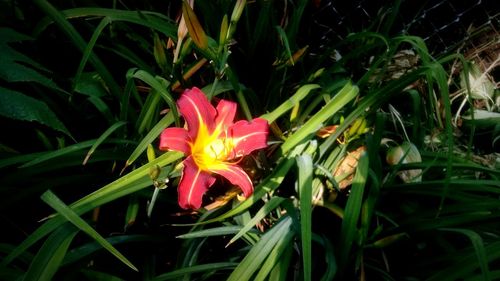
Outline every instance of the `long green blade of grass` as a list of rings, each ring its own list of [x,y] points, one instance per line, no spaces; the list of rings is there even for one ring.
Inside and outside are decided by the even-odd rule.
[[[294,251],[293,247],[288,247],[281,255],[277,263],[276,263],[271,271],[268,276],[269,276],[268,280],[285,281],[287,280],[289,269],[290,263],[293,255],[293,251]]]
[[[443,228],[442,231],[446,231],[455,232],[462,234],[466,236],[470,239],[474,249],[476,253],[478,263],[481,270],[484,281],[492,280],[488,264],[487,254],[484,245],[483,240],[480,235],[476,232],[468,229],[448,228]]]
[[[20,166],[20,168],[25,168],[30,167],[48,160],[59,157],[64,155],[90,147],[94,145],[99,140],[87,140],[89,141],[85,141],[56,150],[47,152],[40,156]]]
[[[90,257],[100,250],[102,250],[102,246],[98,242],[94,241],[89,242],[81,245],[76,248],[72,248],[66,255],[63,260],[61,265],[64,266],[76,263],[86,259]],[[161,238],[156,236],[146,235],[119,235],[106,238],[109,243],[116,246],[116,245],[132,243],[145,242],[162,242]]]
[[[50,190],[41,195],[42,200],[50,206],[55,210],[62,216],[81,230],[90,236],[104,248],[133,270],[138,271],[138,269],[124,256],[95,230],[76,213],[68,206],[63,202],[53,193]],[[62,257],[61,257],[59,262],[62,261]]]
[[[290,60],[292,64],[292,66],[295,62],[293,61],[292,54],[288,40],[287,35],[285,31],[281,26],[277,26],[275,27],[278,32],[278,34],[285,48],[286,53],[287,57],[287,60]]]
[[[66,35],[72,40],[75,45],[80,51],[84,52],[87,46],[87,44],[80,34],[78,32],[68,21],[63,14],[59,11],[47,1],[43,0],[35,0],[34,3],[51,18],[55,21]],[[89,58],[90,63],[94,66],[105,82],[108,87],[115,97],[120,97],[121,91],[119,86],[103,62],[93,53]]]
[[[316,84],[308,84],[302,86],[297,90],[295,94],[271,112],[260,116],[265,119],[270,123],[274,122],[277,119],[282,115],[295,106],[300,103],[300,101],[307,97],[310,92],[315,89],[319,88],[320,86]]]
[[[313,240],[316,242],[321,243],[319,244],[323,247],[325,254],[325,261],[327,265],[326,267],[326,271],[323,275],[320,281],[324,281],[333,280],[337,272],[337,264],[335,256],[335,252],[332,244],[330,240],[324,236],[320,236],[315,234],[313,234]]]
[[[462,256],[459,261],[426,279],[426,281],[450,281],[463,279],[463,278],[468,276],[475,271],[478,267],[478,263],[472,261],[477,260],[477,253],[474,252],[468,255]],[[497,261],[500,257],[500,242],[497,241],[486,245],[485,250],[487,254],[487,258],[485,262],[489,263],[493,261]],[[483,275],[479,280],[486,280]]]
[[[273,269],[275,265],[279,263],[282,256],[288,252],[288,249],[293,248],[293,239],[295,236],[295,231],[287,231],[284,235],[276,244],[263,263],[253,281],[260,281],[269,280],[268,277],[270,273]]]
[[[83,161],[83,165],[85,165],[91,156],[95,151],[99,145],[103,143],[111,134],[119,128],[126,124],[127,123],[123,121],[119,121],[114,124],[105,131],[94,143],[88,152],[84,160]]]
[[[305,154],[296,158],[298,170],[298,185],[300,200],[300,219],[301,235],[302,257],[304,276],[304,281],[310,281],[312,277],[312,199],[312,188],[313,168],[313,164],[311,156],[307,154]]]
[[[247,232],[259,222],[263,219],[265,218],[265,216],[277,208],[285,199],[286,198],[278,197],[273,197],[272,199],[267,202],[244,227],[229,241],[226,247],[231,244],[233,243]]]
[[[153,185],[149,176],[150,168],[156,166],[163,167],[181,158],[184,154],[177,152],[167,152],[154,160],[127,174],[109,184],[71,204],[70,207],[78,214],[82,214],[91,210],[96,207],[144,188]],[[61,216],[55,216],[42,225],[29,236],[14,250],[6,257],[2,261],[1,266],[9,263],[31,246],[54,230],[66,221]]]
[[[185,275],[186,274],[214,271],[217,270],[230,269],[234,268],[239,264],[232,262],[221,262],[219,263],[214,263],[197,265],[189,267],[183,268],[170,272],[159,275],[153,278],[152,281],[160,281],[176,279]]]
[[[78,229],[67,223],[52,233],[47,239],[37,253],[30,265],[23,279],[27,281],[33,281],[38,280],[40,281],[51,280],[56,273],[58,271],[62,261],[65,256],[70,245],[78,231]]]
[[[125,166],[129,166],[136,161],[139,156],[145,151],[149,144],[153,143],[164,129],[174,122],[173,114],[170,112],[162,118],[147,134],[136,147],[127,160]]]
[[[186,239],[200,238],[214,236],[219,236],[233,234],[240,232],[242,228],[241,226],[221,226],[223,227],[218,227],[207,229],[200,230],[196,231],[191,231],[185,234],[184,234],[177,236],[177,238]]]
[[[368,174],[369,162],[368,155],[364,152],[360,157],[352,185],[351,190],[345,209],[345,213],[341,227],[339,249],[340,254],[339,257],[339,267],[342,271],[350,260],[353,246],[358,237],[358,225],[360,217],[363,199],[364,190]]]
[[[85,8],[77,8],[60,11],[62,17],[67,19],[71,18],[92,17],[107,17],[112,21],[121,21],[128,22],[148,27],[163,33],[168,37],[173,38],[177,38],[177,28],[175,22],[166,16],[160,13],[148,11],[129,11],[116,9],[100,8],[93,8],[87,7]],[[44,19],[39,24],[35,33],[39,33],[46,29],[48,25],[52,24],[52,19]]]
[[[87,45],[83,51],[82,57],[76,73],[75,75],[74,82],[74,86],[77,84],[89,59],[92,54],[93,49],[99,37],[104,29],[105,28],[111,23],[111,21],[108,17],[104,17],[99,24],[95,29],[93,34]]]
[[[242,261],[238,265],[226,281],[245,281],[252,280],[252,277],[257,271],[276,245],[282,240],[287,237],[288,232],[291,232],[292,219],[287,216],[274,226],[267,232],[262,237],[256,245],[251,248],[251,249]]]
[[[359,88],[350,82],[348,82],[339,92],[335,94],[331,100],[315,114],[298,130],[285,141],[281,147],[281,153],[284,155],[291,149],[301,143],[306,141],[312,137],[316,131],[320,128],[322,124],[330,118],[343,107],[357,96],[359,92]]]
[[[167,89],[169,85],[168,81],[160,77],[155,77],[145,71],[141,70],[137,70],[133,75],[133,77],[141,80],[146,83],[150,86],[162,96],[169,106],[170,110],[173,114],[174,120],[177,127],[181,126],[180,125],[179,116],[176,104],[173,98]]]
[[[389,99],[393,95],[399,93],[410,84],[422,77],[429,68],[422,67],[417,69],[397,80],[389,82],[383,87],[372,92],[368,95],[363,97],[349,115],[345,117],[343,123],[339,125],[335,132],[324,141],[320,146],[320,156],[324,158],[325,154],[336,141],[339,136],[359,117],[364,114],[366,114],[366,110],[370,108],[378,108],[381,104]]]

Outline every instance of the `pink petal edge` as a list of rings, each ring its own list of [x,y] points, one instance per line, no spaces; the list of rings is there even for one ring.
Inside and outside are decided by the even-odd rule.
[[[160,144],[159,146],[160,150],[171,150],[180,151],[188,155],[190,154],[189,138],[188,133],[185,129],[172,127],[173,128],[167,128],[163,130],[160,136]]]
[[[228,137],[232,138],[234,146],[235,156],[236,157],[244,156],[249,154],[255,150],[267,147],[267,137],[269,133],[269,126],[267,120],[260,118],[256,118],[251,121],[241,120],[233,124],[229,130]]]
[[[177,106],[181,115],[183,116],[187,124],[189,137],[194,140],[197,136],[200,125],[203,124],[208,128],[210,132],[214,129],[214,122],[217,115],[217,111],[209,101],[205,95],[200,89],[194,87],[189,90],[185,90],[177,102]]]
[[[227,165],[224,169],[210,170],[214,173],[218,174],[222,176],[228,180],[234,185],[239,186],[243,193],[245,197],[250,196],[253,192],[253,185],[251,180],[248,175],[243,169],[236,165]]]
[[[208,173],[203,171],[199,170],[191,156],[188,156],[183,162],[184,166],[182,174],[178,188],[178,202],[180,207],[184,209],[199,209],[202,204],[202,199],[204,194],[208,189],[215,182],[215,178]]]

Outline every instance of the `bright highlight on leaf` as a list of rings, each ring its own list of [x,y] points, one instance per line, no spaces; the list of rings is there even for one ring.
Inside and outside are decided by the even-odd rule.
[[[212,106],[202,91],[196,87],[185,91],[176,103],[180,113],[185,119],[187,128],[168,128],[163,131],[160,137],[160,150],[174,150],[183,152],[188,157],[183,161],[184,167],[178,189],[179,199],[179,205],[185,209],[196,209],[201,207],[203,194],[216,182],[213,174],[218,174],[241,188],[245,197],[250,196],[253,192],[253,184],[249,177],[243,169],[237,165],[240,158],[251,153],[252,151],[266,147],[269,128],[268,122],[261,118],[256,118],[251,121],[241,120],[233,123],[237,107],[236,103],[225,100],[220,100],[216,108]]]

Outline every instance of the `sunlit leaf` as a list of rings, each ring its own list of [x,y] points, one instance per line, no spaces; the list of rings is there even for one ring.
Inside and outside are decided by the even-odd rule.
[[[269,231],[265,233],[256,245],[254,245],[248,253],[231,274],[227,280],[230,281],[243,281],[252,280],[252,276],[257,272],[276,245],[288,238],[287,234],[292,231],[291,229],[292,219],[289,217],[285,217],[278,223],[272,227]]]
[[[313,163],[310,155],[304,154],[296,158],[299,172],[298,179],[298,185],[300,200],[300,212],[301,234],[302,256],[304,275],[304,281],[311,280],[312,276],[312,248],[311,244],[312,240],[312,190],[313,168]]]
[[[78,228],[90,236],[99,243],[103,247],[129,267],[137,272],[138,270],[133,264],[105,239],[77,214],[69,207],[62,202],[57,196],[50,191],[47,191],[41,196],[42,200],[53,208],[62,216],[73,224]],[[60,260],[62,261],[62,257]]]

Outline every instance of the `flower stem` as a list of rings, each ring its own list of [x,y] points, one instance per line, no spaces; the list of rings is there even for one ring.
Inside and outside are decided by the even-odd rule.
[[[148,204],[147,215],[148,218],[151,218],[152,211],[154,206],[160,190],[160,188],[156,188],[155,186],[154,191],[154,192],[151,199],[150,203]]]

